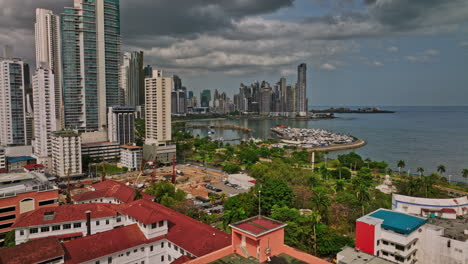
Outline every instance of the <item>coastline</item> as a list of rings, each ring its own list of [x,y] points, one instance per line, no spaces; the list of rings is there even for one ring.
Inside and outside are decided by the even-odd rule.
[[[367,144],[367,142],[361,139],[358,139],[357,141],[350,143],[346,144],[334,145],[320,147],[308,148],[304,148],[310,151],[337,151],[342,150],[359,148]]]

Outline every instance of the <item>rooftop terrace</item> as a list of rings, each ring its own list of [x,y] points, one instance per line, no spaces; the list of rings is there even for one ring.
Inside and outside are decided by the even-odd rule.
[[[286,224],[280,222],[266,217],[260,216],[256,216],[233,224],[232,223],[231,227],[250,234],[257,237],[275,230],[282,227],[286,227]]]
[[[468,233],[465,232],[465,230],[468,230],[468,216],[465,215],[465,216],[454,219],[431,218],[428,222],[428,224],[436,225],[435,226],[444,228],[444,236],[453,239],[461,241],[465,241],[468,240]]]

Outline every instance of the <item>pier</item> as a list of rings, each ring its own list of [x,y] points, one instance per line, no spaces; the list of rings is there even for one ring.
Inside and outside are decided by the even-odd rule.
[[[241,131],[245,133],[249,133],[253,130],[247,127],[232,125],[200,125],[196,124],[194,125],[186,125],[185,128],[198,129],[210,129],[214,128],[219,129],[225,129],[236,130]]]

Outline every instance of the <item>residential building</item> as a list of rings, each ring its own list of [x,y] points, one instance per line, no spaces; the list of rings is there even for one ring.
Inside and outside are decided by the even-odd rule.
[[[113,162],[117,162],[120,158],[120,142],[109,142],[106,141],[102,142],[82,143],[81,146],[81,156],[88,156],[96,161]]]
[[[63,178],[68,176],[68,172],[70,171],[70,176],[82,176],[81,143],[81,139],[79,135],[74,131],[58,131],[53,134],[52,140],[52,172],[53,174]]]
[[[8,156],[7,159],[7,168],[9,172],[22,172],[25,165],[33,164],[37,164],[37,159],[33,157],[29,156]]]
[[[23,71],[23,61],[19,59],[0,59],[0,141],[0,145],[10,146],[21,145],[26,145],[27,141],[26,118],[25,85]]]
[[[51,87],[52,92],[49,99],[54,101],[53,105],[54,109],[55,120],[54,122],[59,130],[63,129],[63,116],[62,93],[62,58],[60,24],[60,20],[59,16],[54,14],[51,10],[37,8],[36,11],[35,36],[36,60],[36,69],[43,68],[53,74],[54,78],[48,86]],[[34,79],[33,81],[33,90],[34,88]]]
[[[298,66],[298,80],[296,86],[296,110],[301,116],[305,116],[308,110],[307,101],[307,67],[305,63],[303,63]]]
[[[451,263],[464,263],[468,258],[468,227],[466,224],[468,220],[468,215],[459,216],[457,219],[447,219],[442,217],[434,216],[428,219],[421,217],[384,209],[379,209],[356,220],[356,249],[392,261],[399,263],[423,263],[428,264]]]
[[[40,208],[58,206],[58,189],[50,184],[47,179],[43,174],[34,172],[22,172],[20,173],[14,173],[0,174],[0,182],[2,187],[0,190],[0,245],[2,244],[7,233],[12,230],[11,225],[19,218],[21,214]]]
[[[143,66],[143,59],[144,59],[142,51],[135,51],[131,52],[125,52],[121,63],[120,72],[120,87],[125,91],[124,95],[125,99],[125,103],[122,105],[135,106],[144,105],[144,80],[145,76]]]
[[[4,148],[0,147],[0,174],[2,170],[6,169],[6,153]]]
[[[338,253],[336,258],[337,262],[337,264],[394,264],[397,262],[390,261],[367,253],[350,247],[345,247]]]
[[[439,199],[435,199],[415,197],[395,194],[392,194],[392,210],[395,211],[409,214],[421,216],[425,217],[434,216],[454,219],[458,216],[468,215],[468,200],[467,196],[457,198]]]
[[[124,107],[110,107],[108,110],[108,140],[111,142],[117,142],[122,145],[135,142],[135,117],[136,107],[132,106],[126,106]]]
[[[120,148],[120,161],[119,165],[127,168],[130,170],[136,170],[141,167],[142,157],[142,147],[133,145],[121,145]]]
[[[63,94],[65,118],[65,128],[70,129],[76,129],[80,131],[89,131],[104,130],[107,122],[106,108],[119,105],[119,71],[121,48],[120,23],[120,8],[118,0],[74,0],[74,7],[65,8],[64,12],[61,16],[63,76]]]
[[[129,203],[135,201],[135,195],[136,189],[121,182],[110,180],[106,180],[93,184],[90,191],[85,192],[72,196],[72,200],[75,204],[92,203],[107,203],[116,204]],[[142,192],[142,199],[152,200],[155,198],[147,193]]]
[[[120,205],[99,203],[67,205],[45,210],[39,209],[21,216],[14,225],[17,244],[30,240],[53,236],[58,240],[63,241],[57,251],[62,248],[64,252],[63,258],[65,263],[184,263],[180,261],[211,254],[229,245],[231,240],[229,235],[219,230],[147,199],[141,199],[129,203]],[[32,249],[28,254],[37,255],[36,250]],[[22,245],[12,247],[13,252]]]
[[[33,151],[39,162],[49,168],[51,168],[52,145],[51,143],[53,134],[57,129],[57,118],[55,112],[56,111],[55,102],[54,73],[48,68],[39,67],[33,76],[33,84],[34,118],[34,130]]]

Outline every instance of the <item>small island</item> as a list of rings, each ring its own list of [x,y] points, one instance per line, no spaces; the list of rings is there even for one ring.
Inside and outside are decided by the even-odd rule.
[[[395,111],[385,110],[383,110],[377,107],[373,107],[361,108],[354,109],[342,107],[338,108],[337,108],[332,107],[324,110],[311,110],[311,112],[316,113],[395,113]]]

